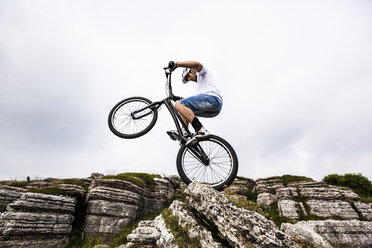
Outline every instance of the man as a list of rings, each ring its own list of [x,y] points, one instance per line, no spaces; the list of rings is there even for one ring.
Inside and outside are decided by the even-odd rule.
[[[176,102],[175,107],[180,114],[187,127],[190,122],[195,130],[195,132],[191,139],[187,141],[186,145],[187,145],[197,138],[210,134],[203,126],[197,117],[215,117],[220,113],[223,101],[220,92],[217,88],[212,75],[209,72],[203,65],[196,61],[174,62],[169,63],[172,67],[172,71],[179,67],[185,68],[182,74],[182,81],[184,84],[190,81],[193,81],[197,83],[197,94],[193,96],[188,97]]]

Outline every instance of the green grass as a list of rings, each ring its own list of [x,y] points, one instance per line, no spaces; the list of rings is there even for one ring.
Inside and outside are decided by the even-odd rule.
[[[174,237],[177,245],[181,248],[190,248],[188,247],[194,248],[201,247],[201,245],[200,240],[196,239],[193,239],[188,236],[187,231],[180,226],[178,224],[179,220],[178,217],[171,215],[172,211],[167,208],[162,211],[162,215],[164,219],[167,228],[170,230]]]
[[[155,187],[155,183],[154,178],[160,178],[160,175],[143,173],[120,173],[122,174],[114,175],[108,175],[101,178],[104,179],[114,179],[131,182],[132,183],[138,186],[146,188],[152,189]]]
[[[86,182],[82,179],[61,179],[61,182],[64,184],[68,184],[77,185],[83,188],[83,190],[87,192],[90,185],[91,184]]]
[[[361,196],[360,202],[367,203],[372,203],[372,197],[369,197]]]
[[[48,180],[47,182],[52,185],[56,186],[60,184],[71,184],[81,186],[86,192],[88,189],[90,184],[86,182],[82,179],[56,179],[52,180]],[[25,188],[31,184],[29,183],[35,182],[35,180],[33,180],[29,182],[25,181],[5,181],[1,182],[1,184],[9,186],[21,188]],[[43,183],[43,180],[36,180],[38,181],[42,181]]]
[[[6,181],[4,182],[3,183],[3,184],[8,186],[22,188],[26,188],[28,186],[28,182],[26,181]]]
[[[243,208],[252,211],[256,212],[266,217],[268,217],[268,214],[259,206],[254,202],[246,199],[244,196],[240,196],[239,199],[234,199],[230,196],[229,195],[225,195],[226,198],[229,199],[231,203],[240,208]]]
[[[74,236],[70,238],[70,241],[67,247],[68,248],[91,248],[97,245],[101,245],[105,243],[104,242],[105,238],[102,236],[98,236],[100,235],[96,236],[87,237],[84,239],[79,239],[79,238]]]
[[[52,195],[62,195],[67,196],[66,192],[64,190],[57,188],[59,187],[54,186],[50,187],[36,188],[28,189],[28,192],[37,193]]]
[[[313,181],[313,179],[303,176],[298,176],[286,174],[285,175],[279,176],[277,176],[266,178],[266,180],[272,180],[277,179],[281,182],[282,182],[284,186],[286,186],[290,183],[294,182],[298,182],[302,181],[311,182]],[[268,184],[270,184],[269,182]]]
[[[280,179],[283,183],[284,186],[287,186],[289,183],[303,181],[311,182],[314,180],[312,179],[307,177],[301,176],[297,176],[285,174],[286,175],[281,176]]]
[[[292,223],[294,222],[285,217],[279,216],[278,205],[278,203],[276,202],[269,207],[264,209],[267,214],[269,219],[272,220],[280,229],[281,224],[284,223]]]
[[[177,200],[178,200],[184,203],[187,203],[186,196],[184,192],[181,188],[176,188],[174,192],[174,193],[172,201]]]

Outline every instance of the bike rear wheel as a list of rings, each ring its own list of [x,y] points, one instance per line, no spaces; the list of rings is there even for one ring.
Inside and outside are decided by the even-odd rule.
[[[177,169],[181,178],[187,185],[194,181],[210,184],[214,188],[218,190],[222,190],[233,182],[237,174],[238,168],[238,161],[236,153],[230,144],[220,137],[214,135],[210,135],[199,139],[199,143],[189,147],[184,145],[180,149],[177,156]],[[203,150],[209,159],[209,163],[206,165],[196,156],[192,149],[193,146],[198,146],[203,149]]]
[[[150,108],[146,108],[152,103],[149,99],[142,97],[131,97],[121,101],[113,107],[109,114],[108,120],[108,124],[111,131],[116,135],[122,138],[129,139],[136,138],[141,136],[145,134],[151,130],[155,124],[157,119],[157,109],[154,107]],[[142,109],[143,110],[135,114],[132,114],[137,111]]]

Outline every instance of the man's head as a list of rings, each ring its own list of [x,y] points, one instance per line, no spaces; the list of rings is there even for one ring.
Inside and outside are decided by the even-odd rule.
[[[188,81],[192,81],[196,82],[197,80],[196,70],[192,68],[185,68],[182,74],[182,81],[184,84],[188,82]]]

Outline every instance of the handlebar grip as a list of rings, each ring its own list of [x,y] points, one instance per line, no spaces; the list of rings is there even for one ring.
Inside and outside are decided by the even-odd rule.
[[[168,68],[172,69],[171,70],[175,69],[175,62],[174,61],[170,61],[168,64]]]

